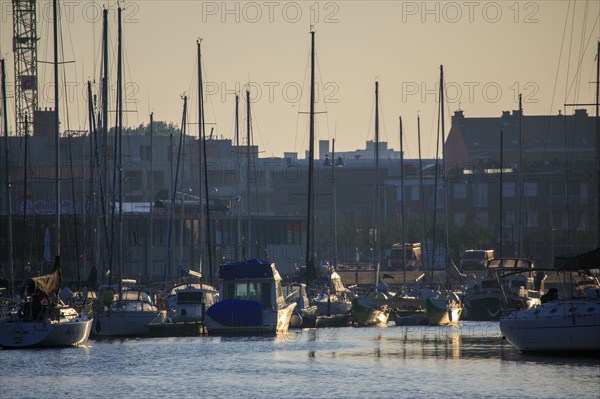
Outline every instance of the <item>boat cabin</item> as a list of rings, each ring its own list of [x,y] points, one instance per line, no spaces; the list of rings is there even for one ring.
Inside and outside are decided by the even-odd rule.
[[[487,268],[486,264],[494,258],[494,250],[472,249],[468,249],[470,250],[465,250],[460,260],[460,267],[462,272],[483,271]]]
[[[182,284],[172,288],[167,299],[169,306],[169,317],[175,320],[184,319],[194,319],[201,320],[203,317],[203,312],[215,302],[218,292],[210,285],[195,283],[190,283],[186,284]]]
[[[488,260],[485,265],[489,280],[496,280],[498,276],[507,283],[510,290],[520,290],[528,293],[529,296],[535,295],[539,296],[539,292],[544,291],[544,281],[546,277],[544,272],[535,270],[535,266],[532,260],[523,258],[500,258]],[[537,294],[533,295],[536,290]]]
[[[287,331],[292,312],[296,305],[295,303],[286,303],[281,286],[281,278],[273,262],[254,259],[239,262],[227,263],[220,266],[219,275],[221,282],[219,301],[206,310],[207,317],[206,321],[209,334],[240,334],[273,333]]]
[[[284,288],[285,294],[285,298],[286,302],[297,302],[296,311],[299,311],[309,307],[310,305],[306,288],[306,284],[302,283],[292,283]]]
[[[227,300],[250,301],[259,302],[265,308],[277,309],[284,306],[284,300],[281,283],[281,278],[273,263],[267,261],[257,260],[227,263],[220,266],[219,275],[222,284],[221,295],[221,300]]]

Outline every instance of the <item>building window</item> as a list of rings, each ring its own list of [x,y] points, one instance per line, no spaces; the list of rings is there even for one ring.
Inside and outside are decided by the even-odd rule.
[[[525,211],[524,214],[524,223],[526,227],[537,227],[538,224],[537,211]]]
[[[166,240],[167,228],[167,224],[165,221],[159,220],[154,220],[153,239],[153,245],[163,245]]]
[[[411,186],[410,189],[410,196],[411,200],[416,201],[420,199],[420,195],[419,194],[420,190],[419,186]]]
[[[475,183],[473,186],[473,205],[476,207],[484,207],[488,206],[488,185],[485,183]]]
[[[454,199],[466,199],[466,192],[467,192],[465,183],[458,183],[453,185],[453,193]]]
[[[523,185],[524,196],[529,198],[533,198],[537,197],[537,189],[538,185],[537,182],[525,182]]]
[[[143,161],[150,161],[151,157],[151,150],[150,152],[151,147],[149,146],[144,145],[140,145],[139,151],[140,153],[140,159]]]
[[[512,228],[515,222],[515,218],[514,214],[511,210],[510,212],[503,212],[502,217],[502,226],[505,228]]]
[[[459,226],[464,226],[466,223],[466,218],[465,213],[461,212],[455,212],[453,215],[453,219],[454,225]]]
[[[445,190],[443,186],[438,186],[437,189],[437,197],[436,208],[438,209],[442,209],[444,208],[445,196]]]
[[[128,184],[129,185],[129,189],[133,191],[138,191],[143,190],[142,173],[141,171],[137,170],[126,170],[125,173],[125,180]]]
[[[548,185],[548,194],[551,195],[556,195],[560,196],[564,195],[566,191],[565,189],[565,185],[563,181],[550,181]]]
[[[505,198],[514,198],[515,196],[515,183],[513,182],[503,182],[502,185],[502,196]]]
[[[489,214],[486,212],[476,212],[475,215],[476,219],[476,223],[479,227],[480,226],[484,227],[489,225]]]
[[[402,202],[403,198],[405,200],[407,200],[408,196],[404,195],[406,194],[406,187],[403,193],[402,189],[402,185],[398,185],[395,187],[396,191],[396,201],[398,202]]]

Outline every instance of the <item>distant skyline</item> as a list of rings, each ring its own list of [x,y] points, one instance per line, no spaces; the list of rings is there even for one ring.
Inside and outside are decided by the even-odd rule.
[[[205,84],[207,133],[214,127],[216,136],[233,139],[235,92],[240,92],[240,136],[245,138],[245,88],[250,85],[254,143],[260,147],[262,156],[282,156],[284,152],[297,152],[301,158],[308,147],[308,98],[311,25],[316,33],[318,97],[315,140],[336,140],[336,152],[360,149],[374,137],[374,81],[380,82],[380,138],[399,151],[399,115],[403,118],[406,157],[418,157],[416,119],[421,116],[423,157],[435,156],[439,67],[443,63],[447,94],[446,135],[452,113],[461,108],[467,117],[492,117],[518,108],[518,94],[522,92],[525,115],[573,113],[573,107],[564,107],[563,103],[591,103],[595,102],[596,49],[600,34],[600,1],[483,1],[445,2],[395,1],[280,1],[248,2],[140,0],[122,2],[126,91],[126,125],[148,124],[150,111],[155,119],[181,124],[182,95],[189,95],[189,134],[197,135],[197,76],[196,39],[202,38],[202,63]],[[116,59],[116,1],[61,1],[64,61],[75,61],[63,67],[69,93],[68,117],[61,111],[62,129],[87,130],[87,107],[83,93],[87,80],[98,81],[100,68],[101,11],[104,6],[110,11],[111,79],[114,90]],[[0,56],[6,59],[9,94],[9,131],[14,131],[12,28],[12,1],[0,0]],[[38,61],[52,61],[52,0],[38,1]],[[40,107],[53,107],[52,65],[38,63]],[[585,107],[592,116],[595,107]]]

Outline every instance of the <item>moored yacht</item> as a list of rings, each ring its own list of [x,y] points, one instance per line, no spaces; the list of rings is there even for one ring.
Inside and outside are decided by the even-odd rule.
[[[50,274],[29,279],[24,285],[19,306],[16,312],[12,312],[0,318],[0,347],[13,348],[65,346],[78,346],[86,343],[90,334],[92,320],[83,305],[82,311],[77,311],[75,307],[63,304],[57,295],[61,285],[61,274],[57,259],[54,272]]]
[[[166,317],[165,312],[158,309],[155,305],[149,293],[141,287],[135,285],[135,280],[129,280],[125,279],[122,283],[128,283],[133,285],[123,287],[120,294],[115,292],[111,289],[105,290],[100,301],[97,306],[91,334],[93,338],[128,337],[134,337],[147,336],[149,332],[148,324],[153,323],[160,323],[165,321]]]
[[[296,306],[290,322],[290,327],[299,328],[311,328],[315,327],[317,316],[317,305],[311,305],[308,296],[306,288],[306,284],[294,282],[285,287],[284,286],[286,302],[292,301],[296,302]]]
[[[556,259],[555,269],[570,273],[572,277],[576,276],[575,270],[586,270],[583,274],[583,282],[578,283],[573,292],[566,298],[559,298],[557,290],[550,291],[544,297],[541,305],[532,309],[515,311],[500,319],[500,328],[503,335],[514,347],[523,352],[539,352],[546,353],[550,352],[583,354],[600,353],[600,285],[597,278],[590,273],[590,269],[597,269],[600,264],[600,248],[593,251],[571,258]]]
[[[446,295],[436,298],[426,298],[426,313],[427,323],[430,325],[437,325],[441,326],[450,325],[457,325],[462,314],[463,306],[457,295],[449,290]]]
[[[341,315],[349,314],[352,306],[352,302],[350,298],[354,296],[344,285],[339,274],[335,271],[331,271],[327,282],[327,286],[322,293],[318,294],[313,300],[313,302],[317,307],[318,314],[322,316]]]
[[[465,305],[468,319],[481,321],[490,320],[496,320],[513,310],[534,308],[540,304],[540,293],[543,289],[544,273],[535,271],[534,263],[530,259],[510,258],[501,258],[486,261],[485,268],[488,274],[478,281],[471,282],[465,293]]]
[[[389,315],[389,309],[387,305],[379,305],[377,302],[378,299],[385,295],[375,289],[372,289],[360,298],[353,299],[352,304],[351,312],[353,320],[359,326],[387,326]]]
[[[150,335],[155,337],[159,336],[163,337],[170,336],[193,336],[200,335],[205,333],[204,325],[206,309],[211,306],[216,302],[218,295],[218,291],[213,287],[209,285],[200,283],[184,283],[177,285],[171,289],[166,299],[167,300],[168,308],[165,320],[154,321],[148,325]]]
[[[220,288],[219,301],[207,309],[205,323],[208,335],[272,335],[287,332],[293,312],[296,307],[296,302],[287,303],[282,293],[281,278],[274,263],[265,260],[251,259],[251,260],[227,263],[221,265],[219,270]]]

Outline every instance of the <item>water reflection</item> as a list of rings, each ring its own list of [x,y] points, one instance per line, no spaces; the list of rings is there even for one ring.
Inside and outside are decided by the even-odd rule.
[[[381,329],[361,329],[349,328],[322,330],[303,330],[295,336],[295,342],[303,342],[326,344],[338,343],[339,348],[332,352],[335,357],[345,358],[400,359],[404,360],[417,359],[474,359],[501,358],[503,345],[497,325],[484,324],[478,325],[463,325],[456,327],[404,326]],[[308,352],[311,359],[322,355],[311,347]]]
[[[102,396],[145,397],[197,397],[201,391],[206,396],[239,397],[398,397],[398,385],[393,383],[402,375],[402,389],[406,396],[431,398],[442,397],[589,397],[592,391],[597,398],[600,360],[595,359],[562,358],[523,355],[502,339],[497,323],[464,323],[457,327],[431,327],[345,328],[290,330],[287,334],[265,337],[196,337],[90,341],[86,347],[55,350],[2,351],[1,356],[1,372],[0,397],[22,397],[25,391],[28,397],[58,397],[67,395],[64,386],[77,386],[77,396],[96,398],[101,381],[112,381],[109,385],[103,384]],[[58,376],[61,383],[47,383]]]

